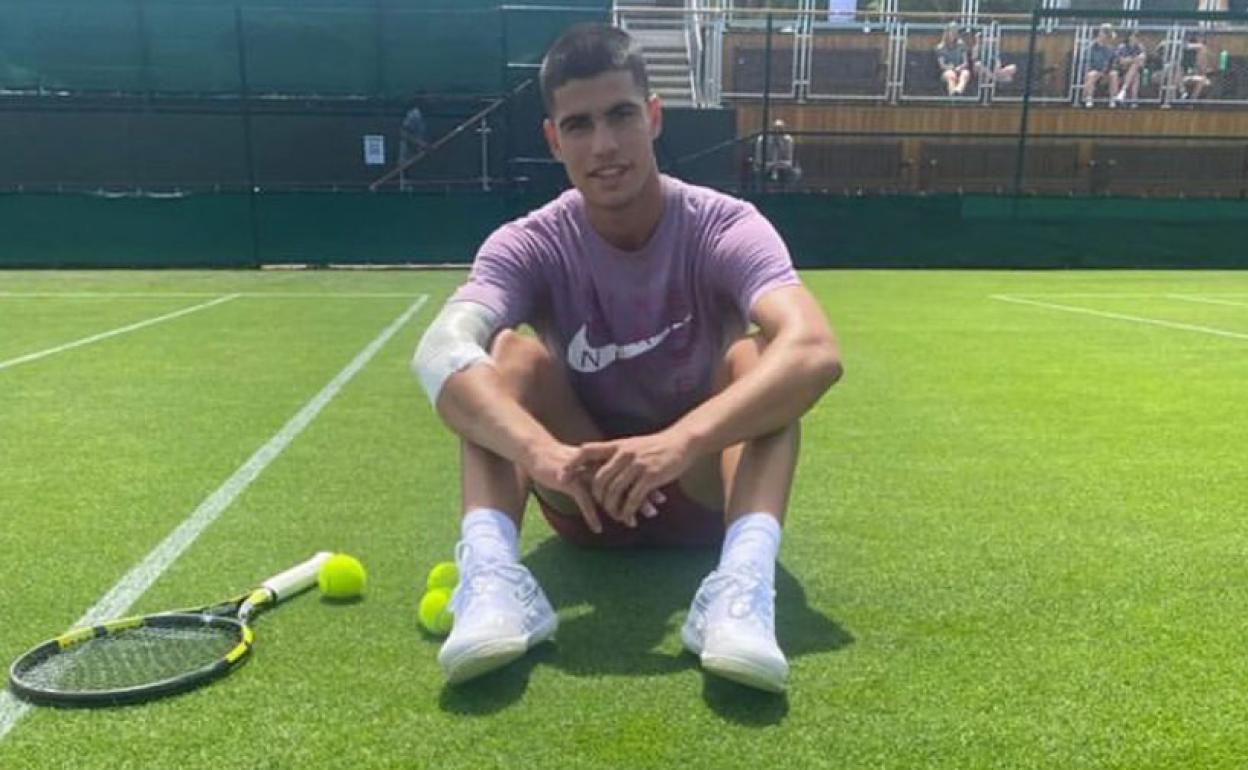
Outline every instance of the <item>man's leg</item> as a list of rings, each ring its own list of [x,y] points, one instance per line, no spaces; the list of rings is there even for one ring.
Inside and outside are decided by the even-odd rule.
[[[601,439],[603,435],[580,404],[560,364],[539,340],[506,330],[496,337],[491,349],[491,356],[495,367],[513,397],[560,441],[573,445]],[[461,486],[464,514],[483,507],[498,510],[512,519],[518,529],[521,523],[528,494],[528,480],[513,463],[484,448],[461,440]],[[571,512],[577,510],[569,500]]]
[[[959,95],[963,94],[969,83],[971,72],[967,69],[964,68],[959,70],[957,86],[955,90],[955,94]]]
[[[557,617],[533,576],[519,561],[518,536],[527,497],[528,480],[512,462],[469,441],[461,441],[462,535],[455,554],[461,577],[452,601],[456,623],[437,656],[450,683],[462,682],[498,668],[523,655],[529,648],[555,635]],[[539,341],[506,330],[497,337],[491,349],[493,363],[511,394],[560,440],[577,443],[599,437],[596,429],[577,401],[555,360]]]
[[[1092,108],[1094,101],[1095,89],[1101,73],[1095,70],[1090,70],[1085,74],[1084,95],[1084,106],[1088,108]]]
[[[957,76],[953,69],[944,69],[941,74],[941,79],[945,87],[947,95],[952,96],[956,88]]]
[[[707,670],[750,686],[777,692],[784,689],[789,667],[774,637],[774,586],[775,562],[799,449],[799,428],[796,423],[725,449],[718,462],[718,495],[707,475],[692,476],[686,480],[688,494],[708,507],[718,502],[724,512],[725,536],[718,568],[705,579],[696,594],[681,636],[686,647],[698,655]],[[716,390],[722,390],[756,366],[766,343],[756,334],[733,343],[716,378]]]
[[[697,463],[680,482],[683,491],[697,503],[709,509],[723,511],[726,529],[745,514],[766,511],[783,523],[798,454],[799,442],[799,426],[794,424],[780,430],[725,449],[719,458]],[[766,343],[757,334],[739,340],[731,345],[714,380],[713,391],[718,393],[756,366]]]

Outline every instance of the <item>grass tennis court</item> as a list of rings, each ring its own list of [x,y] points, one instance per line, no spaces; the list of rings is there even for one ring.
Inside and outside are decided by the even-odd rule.
[[[522,541],[527,561],[560,613],[559,641],[501,672],[457,689],[443,688],[434,641],[417,631],[415,607],[426,569],[451,555],[459,495],[456,444],[429,407],[406,366],[421,332],[463,272],[0,272],[0,543],[7,579],[0,597],[0,656],[5,661],[76,622],[283,430],[289,440],[159,575],[132,607],[143,612],[219,599],[323,548],[357,554],[371,571],[365,600],[344,606],[305,595],[258,619],[255,657],[236,675],[185,696],[113,710],[22,710],[0,695],[0,768],[223,768],[577,767],[1110,768],[1240,768],[1248,750],[1244,647],[1248,632],[1248,479],[1244,472],[1248,430],[1248,273],[1089,272],[1067,273],[827,271],[803,274],[840,334],[847,375],[804,421],[803,451],[777,576],[777,634],[793,666],[788,696],[778,698],[706,678],[677,637],[692,592],[717,555],[711,552],[584,553],[556,542],[539,516],[531,516]],[[338,378],[339,387],[295,436],[287,423]],[[360,356],[391,329],[373,358]]]

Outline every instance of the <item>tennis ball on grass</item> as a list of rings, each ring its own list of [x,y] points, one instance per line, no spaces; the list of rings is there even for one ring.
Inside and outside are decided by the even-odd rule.
[[[458,583],[458,569],[454,563],[445,561],[437,564],[431,569],[428,575],[425,587],[429,590],[440,588],[454,589]]]
[[[451,591],[444,587],[431,589],[425,593],[419,604],[418,615],[421,624],[429,633],[440,636],[448,634],[453,626],[453,616],[449,606]]]
[[[366,583],[366,573],[362,564],[355,558],[349,555],[339,553],[332,556],[323,563],[318,574],[318,585],[323,594],[329,598],[340,599],[352,598],[361,594]]]

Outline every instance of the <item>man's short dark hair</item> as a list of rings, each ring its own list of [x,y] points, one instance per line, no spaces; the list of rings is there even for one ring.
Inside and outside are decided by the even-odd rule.
[[[540,69],[540,83],[543,101],[548,114],[553,114],[553,96],[556,89],[573,79],[588,79],[607,72],[630,71],[634,82],[644,95],[649,96],[648,80],[641,46],[621,28],[599,23],[581,23],[571,27],[560,36],[546,53]]]

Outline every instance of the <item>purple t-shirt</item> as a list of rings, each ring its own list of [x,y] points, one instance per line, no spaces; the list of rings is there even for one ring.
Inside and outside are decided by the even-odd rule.
[[[772,288],[800,284],[786,247],[774,228],[750,203],[662,175],[664,206],[660,223],[642,250],[627,253],[610,245],[589,225],[581,193],[571,189],[540,209],[499,228],[481,246],[467,281],[450,300],[477,302],[501,314],[504,328],[529,323],[564,363],[575,391],[600,428],[609,436],[638,435],[663,429],[709,397],[715,372],[728,345],[748,329],[750,310],[758,297]]]

